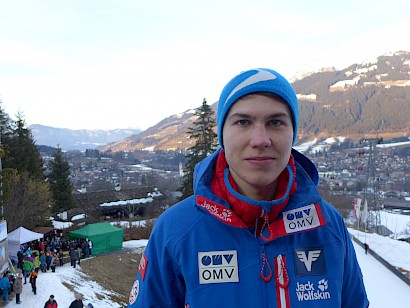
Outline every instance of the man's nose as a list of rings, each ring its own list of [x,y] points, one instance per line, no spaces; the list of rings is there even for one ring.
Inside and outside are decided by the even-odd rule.
[[[262,126],[255,126],[252,132],[250,143],[251,147],[266,147],[271,145],[271,140],[267,130],[266,127]]]

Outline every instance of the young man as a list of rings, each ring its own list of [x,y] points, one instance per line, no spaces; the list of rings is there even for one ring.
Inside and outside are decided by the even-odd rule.
[[[146,250],[140,262],[138,273],[130,294],[129,307],[345,307],[368,307],[368,302],[361,273],[349,235],[342,219],[338,212],[320,196],[316,188],[318,181],[317,169],[310,160],[292,148],[297,138],[298,104],[295,92],[287,80],[275,71],[267,69],[254,69],[240,73],[230,81],[223,90],[219,99],[217,118],[219,141],[221,148],[196,166],[194,176],[194,195],[170,208],[156,222]]]

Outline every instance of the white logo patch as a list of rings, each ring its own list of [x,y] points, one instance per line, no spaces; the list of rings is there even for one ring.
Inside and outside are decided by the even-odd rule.
[[[198,258],[199,278],[200,284],[221,283],[235,282],[239,282],[237,255],[237,250],[232,250],[228,251],[218,251],[202,252],[198,252]]]
[[[321,250],[312,250],[314,251],[309,251],[307,257],[305,251],[298,251],[297,254],[298,258],[305,266],[307,271],[311,272],[312,262],[316,261],[319,257],[321,252]]]
[[[320,226],[319,218],[314,203],[297,209],[288,211],[283,213],[283,219],[285,227],[287,233],[293,233],[307,230],[315,228]]]
[[[296,289],[296,294],[299,302],[304,301],[313,301],[330,299],[331,298],[331,294],[327,291],[328,287],[328,281],[325,279],[321,279],[318,283],[316,289],[313,283],[309,281],[305,283],[301,283],[297,282]]]

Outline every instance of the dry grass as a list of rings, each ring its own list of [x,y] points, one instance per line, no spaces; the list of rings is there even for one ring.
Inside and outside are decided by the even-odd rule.
[[[83,272],[93,280],[106,289],[114,292],[118,296],[112,296],[111,300],[126,307],[129,297],[129,293],[136,277],[137,271],[141,256],[141,250],[124,249],[122,250],[103,254],[87,259],[81,260],[81,267]],[[137,239],[142,239],[149,238],[153,225],[154,221],[147,221],[145,227],[135,227],[124,229],[124,235],[128,240]]]
[[[123,250],[120,252],[114,252],[103,254],[89,259],[81,260],[81,267],[84,273],[103,287],[108,290],[110,290],[119,295],[111,297],[111,300],[125,306],[128,301],[129,293],[136,276],[137,270],[141,255],[132,250]]]

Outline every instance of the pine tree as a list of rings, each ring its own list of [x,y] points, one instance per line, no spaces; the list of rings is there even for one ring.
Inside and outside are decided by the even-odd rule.
[[[189,127],[186,133],[189,134],[189,138],[196,140],[195,144],[187,150],[187,162],[184,169],[184,175],[183,184],[180,190],[182,193],[181,200],[193,195],[193,178],[194,168],[196,164],[214,152],[217,147],[217,136],[214,130],[216,123],[213,110],[207,103],[206,99],[204,99],[201,107],[197,108],[194,116],[197,116],[197,120],[193,122],[193,126]]]
[[[0,173],[0,215],[2,220],[4,217],[4,183],[3,169],[5,154],[4,140],[6,136],[6,132],[7,132],[11,121],[8,115],[4,110],[2,105],[2,101],[0,99]]]
[[[5,168],[10,168],[18,170],[20,172],[27,172],[30,176],[40,180],[40,179],[44,179],[43,172],[43,161],[39,151],[36,146],[30,129],[26,127],[26,124],[21,114],[17,114],[17,120],[11,123],[7,130],[2,136],[2,142],[4,147],[5,155],[3,166]]]
[[[50,211],[50,206],[52,203],[52,199],[48,184],[45,180],[42,171],[43,161],[34,141],[30,130],[27,128],[24,120],[20,114],[17,117],[17,121],[13,121],[4,111],[0,105],[0,128],[1,148],[0,152],[2,165],[1,180],[1,190],[2,200],[3,218],[8,221],[8,229],[12,230],[22,225],[29,228],[47,224]]]
[[[53,158],[49,163],[51,170],[50,174],[48,175],[48,179],[54,200],[53,212],[56,212],[70,209],[75,207],[75,202],[72,193],[73,188],[72,184],[70,180],[70,167],[68,162],[63,156],[62,150],[58,147]]]

